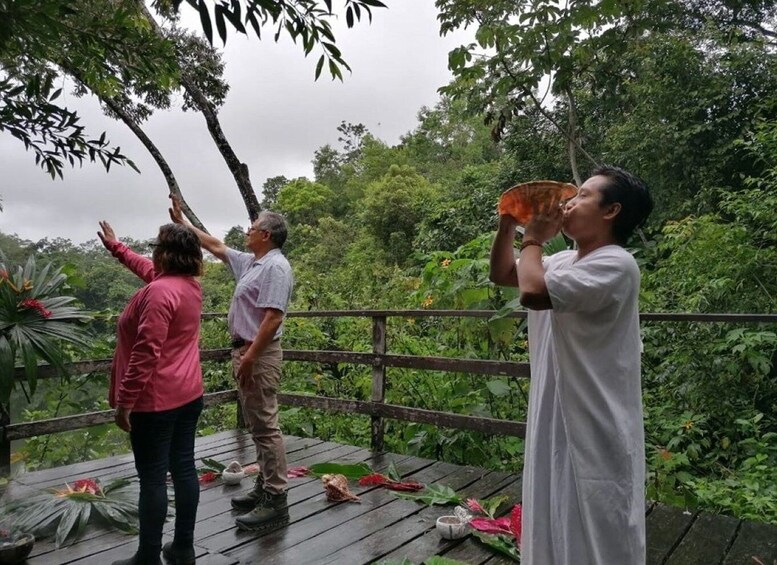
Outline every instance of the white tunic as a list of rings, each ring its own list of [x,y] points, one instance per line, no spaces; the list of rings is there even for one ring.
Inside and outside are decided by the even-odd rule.
[[[620,246],[610,245],[597,249],[576,262],[576,251],[559,252],[545,260],[545,280],[553,309],[528,313],[531,377],[523,486],[522,565],[641,565],[645,563],[645,452],[640,377],[641,344],[638,315],[639,269],[633,257]]]

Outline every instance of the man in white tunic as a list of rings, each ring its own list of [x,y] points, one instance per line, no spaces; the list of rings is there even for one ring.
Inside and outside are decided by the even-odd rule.
[[[639,270],[634,259],[623,247],[635,229],[643,224],[654,205],[644,183],[622,169],[602,166],[581,186],[576,197],[562,207],[555,201],[538,211],[526,227],[517,262],[514,255],[515,219],[502,215],[491,253],[491,280],[500,285],[519,286],[522,305],[529,309],[529,339],[531,378],[523,483],[522,565],[641,565],[645,563],[645,453],[640,378],[641,345],[638,314]],[[558,253],[542,260],[542,245],[560,230],[577,243],[577,249]]]

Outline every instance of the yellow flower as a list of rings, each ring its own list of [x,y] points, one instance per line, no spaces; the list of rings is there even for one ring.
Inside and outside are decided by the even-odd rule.
[[[693,421],[689,420],[683,424],[683,427],[687,430],[691,430],[694,426],[694,425]]]
[[[450,265],[451,261],[450,259],[445,259],[441,262],[441,266],[444,268],[446,268]]]
[[[416,322],[417,321],[413,318],[407,318],[407,323],[410,325],[414,325]]]
[[[32,281],[30,280],[25,279],[24,282],[22,289],[26,291],[26,290],[30,290],[34,287],[32,285]]]
[[[430,296],[428,296],[421,304],[423,308],[429,308],[433,303],[433,298]]]

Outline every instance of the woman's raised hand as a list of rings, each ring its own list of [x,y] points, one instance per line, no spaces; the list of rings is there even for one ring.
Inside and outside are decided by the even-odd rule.
[[[183,224],[184,220],[181,202],[180,198],[172,194],[168,197],[170,197],[172,205],[169,209],[169,214],[172,221],[177,224]]]

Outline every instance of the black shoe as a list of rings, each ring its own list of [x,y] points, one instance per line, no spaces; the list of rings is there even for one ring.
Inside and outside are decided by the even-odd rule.
[[[231,498],[231,506],[237,510],[249,511],[254,509],[263,499],[267,493],[266,492],[263,487],[263,480],[260,475],[256,480],[254,487],[252,490],[243,495],[238,496]]]
[[[118,560],[113,562],[112,565],[163,565],[161,558],[157,556],[155,559],[144,559],[136,554],[128,559]]]
[[[169,564],[174,565],[192,565],[196,563],[195,555],[195,551],[193,546],[185,548],[179,548],[174,546],[173,542],[167,542],[162,549],[162,555]]]
[[[286,492],[278,494],[265,493],[265,497],[252,511],[237,518],[236,523],[239,529],[257,532],[269,532],[288,525],[289,521],[289,516]]]

